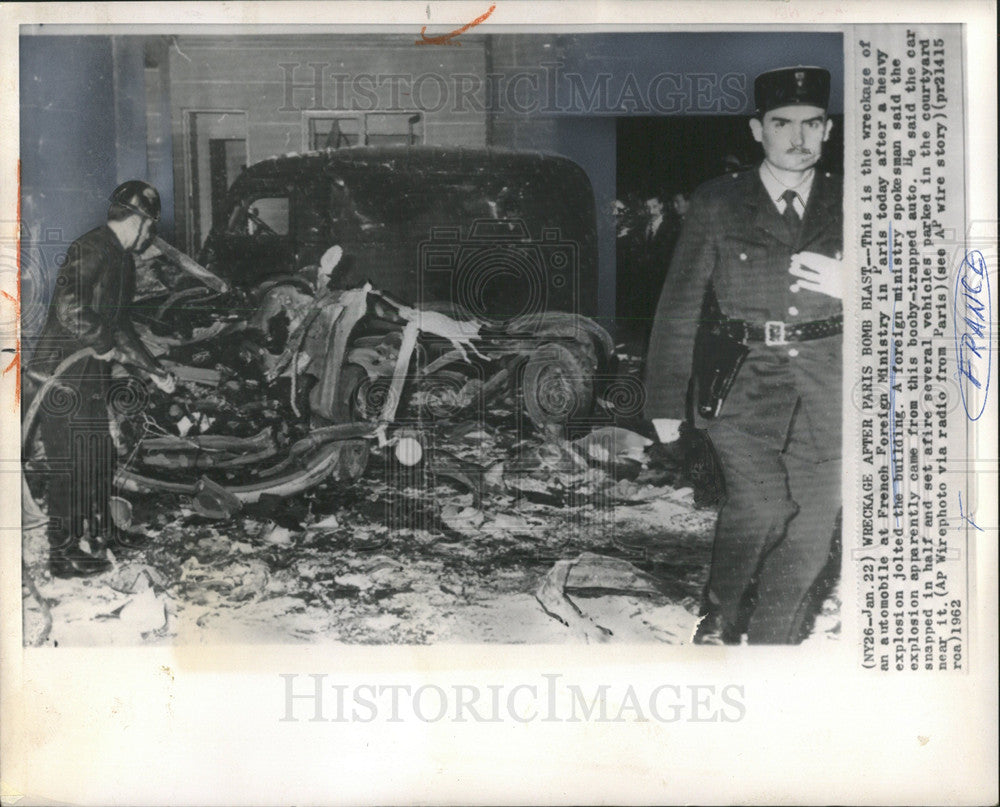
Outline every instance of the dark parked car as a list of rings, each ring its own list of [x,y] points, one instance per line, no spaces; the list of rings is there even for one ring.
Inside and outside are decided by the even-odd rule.
[[[317,296],[369,284],[383,298],[483,324],[478,338],[489,361],[476,367],[463,352],[450,353],[448,341],[422,337],[418,354],[437,376],[457,386],[469,372],[492,379],[485,391],[500,392],[507,380],[521,393],[529,419],[542,427],[588,417],[601,390],[594,380],[607,375],[615,352],[611,336],[588,317],[596,308],[597,245],[595,208],[589,179],[579,166],[563,157],[485,149],[451,149],[431,147],[365,147],[275,157],[248,167],[229,190],[226,216],[210,232],[199,261],[237,287],[255,290],[256,305],[266,304],[269,321],[297,320],[302,301],[291,289]],[[361,406],[373,384],[388,383],[395,366],[400,324],[379,319],[391,306],[375,306],[370,315],[351,325],[347,343],[315,360],[309,373],[319,379],[310,410],[323,423],[378,416],[379,406]],[[333,247],[338,255],[329,277],[319,268]],[[428,384],[428,374],[417,367],[414,378]],[[288,312],[275,309],[276,300],[288,300]]]
[[[229,190],[225,220],[215,222],[198,261],[237,285],[252,286],[272,276],[294,274],[317,263],[324,252],[336,243],[345,253],[331,284],[344,289],[369,281],[374,287],[408,303],[455,302],[479,318],[493,319],[549,311],[565,311],[592,316],[596,310],[597,245],[595,207],[589,179],[578,165],[562,157],[487,149],[454,149],[434,147],[363,147],[275,157],[252,165],[242,173]]]
[[[159,437],[149,438],[147,412],[132,428],[139,446],[138,463],[158,472],[184,475],[205,467],[216,475],[193,486],[189,479],[160,479],[132,472],[127,481],[134,489],[165,489],[204,497],[203,512],[227,514],[267,492],[297,492],[334,474],[349,480],[362,472],[371,438],[395,440],[409,429],[477,418],[491,401],[515,400],[538,429],[555,430],[589,422],[614,358],[614,341],[586,315],[596,308],[597,243],[595,209],[589,179],[577,165],[560,157],[492,151],[405,147],[344,149],[269,159],[245,169],[229,191],[226,216],[213,227],[198,260],[218,278],[188,266],[193,277],[144,302],[137,319],[145,338],[165,351],[180,378],[203,389],[163,400],[152,414]],[[169,245],[161,245],[162,256],[184,263]]]

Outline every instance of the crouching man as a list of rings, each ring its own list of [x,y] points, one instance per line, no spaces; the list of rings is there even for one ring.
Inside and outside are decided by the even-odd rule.
[[[161,202],[157,190],[145,182],[133,180],[121,184],[111,195],[106,224],[83,235],[70,246],[56,281],[45,324],[27,370],[33,377],[50,376],[60,363],[79,350],[90,347],[96,355],[82,357],[66,370],[48,390],[40,408],[38,428],[48,467],[48,533],[51,575],[64,578],[94,576],[110,569],[108,559],[84,550],[80,543],[85,539],[91,548],[107,546],[116,537],[108,506],[118,459],[109,426],[110,361],[115,361],[150,376],[165,392],[173,392],[174,380],[141,343],[128,316],[135,289],[135,255],[144,251],[156,237]]]

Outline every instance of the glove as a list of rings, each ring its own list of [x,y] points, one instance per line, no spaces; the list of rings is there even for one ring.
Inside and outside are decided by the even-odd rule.
[[[648,457],[650,466],[669,467],[677,467],[684,459],[686,449],[685,439],[693,429],[687,421],[668,419],[654,419],[653,423],[660,441],[653,443],[646,448],[645,452]]]
[[[679,440],[684,426],[684,421],[667,418],[655,418],[652,422],[657,434],[657,438],[661,444],[668,444],[673,443]]]
[[[798,278],[799,287],[807,289],[839,299],[843,299],[843,287],[844,283],[842,261],[816,253],[806,251],[793,255],[789,271],[792,275]]]
[[[120,351],[115,346],[103,353],[95,354],[95,359],[102,361],[123,363],[123,357]]]

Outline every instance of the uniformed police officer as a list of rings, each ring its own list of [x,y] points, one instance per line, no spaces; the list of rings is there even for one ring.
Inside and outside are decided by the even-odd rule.
[[[708,429],[725,476],[726,498],[719,516],[702,620],[694,641],[738,643],[745,634],[750,643],[793,643],[801,641],[821,574],[829,559],[840,504],[842,288],[842,180],[816,168],[833,125],[827,116],[830,72],[818,67],[793,67],[765,72],[755,80],[756,113],[749,123],[752,135],[763,147],[764,161],[750,170],[726,175],[702,185],[693,196],[655,317],[647,362],[647,415],[656,424],[663,443],[675,440],[685,413],[685,399],[692,370],[692,355],[703,297],[710,283],[714,288],[727,334],[750,350],[718,415],[706,422],[695,412],[695,426]]]
[[[51,374],[61,362],[82,348],[91,348],[97,356],[80,358],[59,380],[59,385],[51,388],[40,410],[39,430],[49,469],[48,504],[51,575],[58,577],[89,577],[110,569],[108,560],[83,549],[80,542],[85,539],[91,548],[107,545],[115,532],[109,513],[109,496],[118,459],[109,430],[109,408],[117,400],[110,387],[109,362],[114,361],[143,372],[165,391],[173,391],[175,380],[146,349],[133,328],[129,314],[135,288],[134,255],[143,252],[155,239],[161,201],[155,188],[139,179],[122,183],[111,195],[106,224],[87,232],[71,244],[57,278],[46,321],[28,369],[35,377]]]

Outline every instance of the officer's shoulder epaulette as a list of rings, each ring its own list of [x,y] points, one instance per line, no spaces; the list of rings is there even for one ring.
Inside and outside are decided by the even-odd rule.
[[[755,169],[752,168],[736,172],[728,172],[708,180],[701,184],[694,194],[704,199],[710,199],[728,195],[734,192],[741,192],[745,185],[752,182]]]

